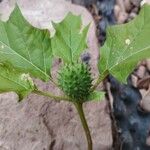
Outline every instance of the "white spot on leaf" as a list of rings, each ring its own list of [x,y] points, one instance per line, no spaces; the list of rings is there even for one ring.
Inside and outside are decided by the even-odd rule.
[[[27,81],[29,74],[25,74],[24,72],[21,76],[21,80]]]
[[[126,39],[125,42],[127,45],[130,45],[131,42],[130,39]]]
[[[33,85],[34,87],[34,83],[32,79],[29,74],[27,74],[23,73],[21,76],[21,80],[26,81],[28,81],[32,87]]]
[[[1,48],[4,49],[4,45],[1,45]]]

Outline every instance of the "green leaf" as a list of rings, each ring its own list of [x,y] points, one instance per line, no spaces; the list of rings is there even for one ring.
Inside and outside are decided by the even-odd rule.
[[[50,69],[52,61],[52,53],[50,35],[48,30],[44,30],[38,29],[34,27],[27,22],[22,15],[20,10],[19,9],[17,5],[7,22],[0,21],[0,62],[4,64],[5,63],[12,65],[15,69],[28,73],[29,73],[34,77],[40,78],[41,79],[45,81],[49,80],[50,76]]]
[[[80,55],[87,47],[86,38],[89,27],[89,25],[85,27],[85,28],[81,30],[82,24],[81,20],[81,16],[76,16],[71,13],[68,13],[68,14],[63,21],[57,24],[55,23],[53,23],[54,29],[55,27],[56,32],[53,38],[52,39],[52,47],[54,55],[60,57],[66,63],[71,63],[78,60]]]
[[[140,13],[135,19],[128,23],[123,25],[118,25],[108,28],[107,33],[107,39],[104,45],[100,50],[101,54],[101,58],[98,65],[99,65],[99,70],[102,75],[103,73],[108,71],[111,74],[115,77],[120,81],[125,82],[127,77],[132,71],[137,64],[137,62],[141,60],[146,58],[150,58],[150,6],[145,4],[140,12]]]
[[[101,91],[94,91],[89,95],[88,100],[89,101],[94,101],[92,100],[97,101],[98,101],[103,99],[105,95],[105,92]]]
[[[23,73],[23,74],[15,70],[10,67],[0,64],[0,93],[6,92],[10,92],[12,91],[17,93],[19,97],[19,100],[21,100],[31,92],[35,89],[35,86],[31,78],[28,74]]]

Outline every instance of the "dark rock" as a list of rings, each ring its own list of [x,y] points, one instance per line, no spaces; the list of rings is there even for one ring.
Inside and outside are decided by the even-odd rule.
[[[114,10],[115,0],[72,0],[73,3],[85,6],[90,10],[92,6],[92,5],[96,6],[97,12],[98,10],[98,15],[99,15],[101,19],[98,21],[97,26],[99,32],[98,33],[98,39],[101,45],[103,45],[106,38],[106,28],[108,25],[112,25],[116,23],[116,20],[114,14]]]
[[[81,60],[86,63],[88,64],[91,58],[90,54],[87,52],[81,55]]]
[[[101,45],[103,45],[106,38],[106,28],[108,25],[112,25],[116,23],[116,22],[114,14],[114,9],[115,1],[113,0],[97,0],[97,1],[96,5],[100,16],[102,16],[102,17],[99,23],[98,22],[99,36],[98,38]]]
[[[147,138],[149,137],[150,127],[150,113],[146,112],[140,108],[139,104],[140,104],[142,97],[138,89],[134,87],[130,84],[123,84],[119,83],[116,79],[111,76],[110,75],[109,80],[111,84],[111,90],[113,97],[114,101],[113,104],[113,108],[114,116],[116,121],[117,127],[121,132],[118,133],[120,141],[120,148],[123,150],[149,150],[150,148],[146,142]]]
[[[72,3],[79,4],[77,5],[82,5],[88,7],[92,4],[96,3],[97,0],[72,0]]]

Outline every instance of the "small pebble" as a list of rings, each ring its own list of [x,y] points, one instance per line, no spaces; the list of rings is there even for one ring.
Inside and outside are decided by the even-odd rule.
[[[143,89],[140,89],[140,94],[141,92],[142,97],[145,97],[146,93],[147,95],[147,90]]]
[[[150,92],[145,96],[144,97],[141,101],[141,102],[140,106],[147,112],[150,112]]]
[[[144,60],[140,62],[140,65],[146,66],[146,60]]]
[[[150,146],[150,135],[149,135],[146,140],[146,145],[149,146]]]
[[[115,18],[118,19],[119,15],[121,11],[120,7],[118,6],[120,5],[116,5],[115,4],[114,9]]]
[[[149,72],[150,72],[150,59],[147,59],[146,62],[146,66]]]
[[[146,70],[145,66],[141,65],[136,72],[136,74],[140,79],[143,78],[146,72]]]
[[[141,6],[140,5],[140,0],[130,0],[133,5],[137,7]]]
[[[134,12],[131,12],[129,15],[130,18],[133,19],[137,16]]]
[[[139,9],[140,8],[136,7],[132,9],[132,13],[133,12],[137,14],[139,10]]]
[[[125,12],[120,12],[118,19],[118,23],[120,24],[124,23],[127,19],[128,18],[128,14]]]
[[[140,89],[144,89],[148,90],[150,86],[150,76],[146,76],[140,80],[138,80],[137,87]]]
[[[137,86],[138,79],[137,76],[136,76],[132,74],[131,76],[132,84],[134,87],[138,87]]]
[[[90,53],[87,52],[81,55],[81,60],[86,63],[90,63],[89,62],[91,58]]]
[[[124,3],[126,11],[129,12],[131,9],[131,5],[130,0],[124,0]]]
[[[116,4],[118,4],[121,9],[122,12],[125,12],[125,9],[124,0],[116,0]]]

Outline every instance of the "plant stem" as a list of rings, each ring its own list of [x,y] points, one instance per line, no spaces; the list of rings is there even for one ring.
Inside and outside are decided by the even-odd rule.
[[[88,150],[92,150],[93,149],[92,146],[92,140],[90,131],[87,123],[83,109],[83,104],[81,103],[74,103],[75,106],[77,110],[80,117],[81,122],[85,132],[86,137],[88,144]]]
[[[56,96],[48,92],[44,92],[39,90],[34,90],[33,93],[44,96],[46,96],[55,100],[61,101],[60,100],[70,101],[71,100],[67,97],[61,96]]]
[[[96,82],[91,89],[91,91],[94,91],[97,87],[107,76],[109,74],[108,71],[106,71],[101,75],[100,75]]]

